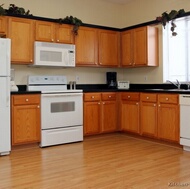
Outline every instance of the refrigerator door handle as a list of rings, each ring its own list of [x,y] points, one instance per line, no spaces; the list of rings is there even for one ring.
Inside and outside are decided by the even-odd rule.
[[[6,107],[10,107],[10,77],[6,77],[6,81],[7,79],[6,84]]]

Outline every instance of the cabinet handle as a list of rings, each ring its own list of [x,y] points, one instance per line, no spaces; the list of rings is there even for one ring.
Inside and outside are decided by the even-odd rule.
[[[147,101],[149,98],[150,97],[146,97]]]
[[[28,99],[24,100],[27,102],[30,100]]]
[[[94,99],[96,97],[93,96],[90,98]]]
[[[166,101],[170,100],[168,99],[170,98],[166,98]]]

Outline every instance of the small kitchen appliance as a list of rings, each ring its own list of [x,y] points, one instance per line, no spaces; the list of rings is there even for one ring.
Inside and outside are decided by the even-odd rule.
[[[118,89],[125,90],[129,89],[129,84],[130,86],[129,82],[130,83],[129,81],[118,81],[118,85],[117,83]]]
[[[117,72],[106,72],[106,76],[107,84],[108,88],[117,88]]]

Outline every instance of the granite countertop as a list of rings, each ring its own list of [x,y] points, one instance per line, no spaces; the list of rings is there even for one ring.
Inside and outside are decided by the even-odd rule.
[[[186,94],[190,94],[190,89],[187,89],[187,85],[186,84],[182,84],[180,90],[175,88],[175,86],[171,84],[130,84],[130,88],[128,89],[123,90],[115,88],[107,88],[109,87],[105,84],[78,84],[77,86],[76,84],[76,89],[82,89],[84,93],[85,92],[121,92],[142,92],[161,93],[169,93]],[[40,91],[27,91],[27,86],[25,85],[18,85],[18,91],[12,91],[11,94],[39,94],[42,92]],[[69,90],[69,85],[67,87]]]

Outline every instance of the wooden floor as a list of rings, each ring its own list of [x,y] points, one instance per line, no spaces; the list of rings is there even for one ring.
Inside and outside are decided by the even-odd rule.
[[[0,157],[0,189],[145,189],[190,188],[190,152],[183,151],[182,148],[174,147],[149,141],[138,139],[121,134],[111,134],[105,135],[85,138],[84,142],[55,146],[42,149],[35,145],[28,147],[14,149],[9,156],[4,156]]]

